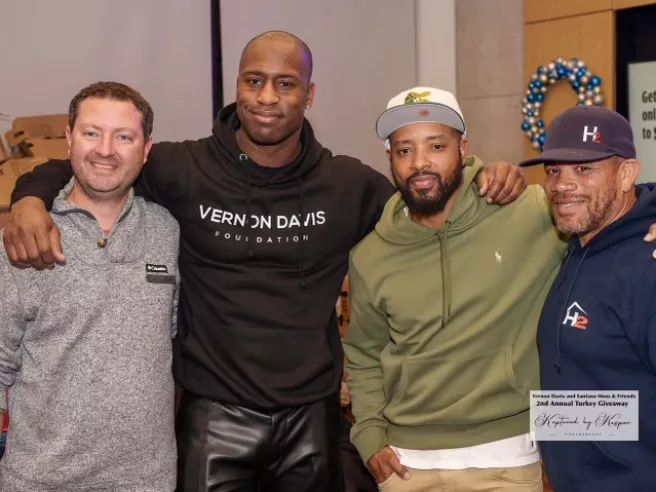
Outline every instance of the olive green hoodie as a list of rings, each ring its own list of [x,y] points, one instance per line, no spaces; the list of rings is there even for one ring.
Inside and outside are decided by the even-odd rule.
[[[553,225],[542,187],[530,186],[516,201],[506,206],[489,205],[480,195],[473,179],[483,164],[478,158],[470,158],[464,172],[463,184],[443,228],[431,229],[411,220],[399,192],[390,199],[375,230],[352,251],[349,273],[352,304],[350,325],[344,339],[355,422],[351,438],[364,460],[388,444],[407,449],[443,449],[467,447],[523,434],[529,431],[529,391],[539,388],[536,331],[541,308],[566,250]]]

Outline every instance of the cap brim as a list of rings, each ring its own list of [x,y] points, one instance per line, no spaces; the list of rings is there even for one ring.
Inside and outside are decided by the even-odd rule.
[[[609,158],[617,154],[610,152],[603,152],[578,149],[558,148],[560,149],[551,149],[533,158],[520,162],[518,166],[523,167],[540,164],[559,163],[580,163],[593,162]]]
[[[465,134],[465,124],[462,118],[456,111],[449,107],[438,103],[418,103],[394,107],[387,110],[381,114],[376,123],[376,131],[379,139],[385,141],[395,131],[403,126],[413,123],[426,122],[440,123],[453,128]]]

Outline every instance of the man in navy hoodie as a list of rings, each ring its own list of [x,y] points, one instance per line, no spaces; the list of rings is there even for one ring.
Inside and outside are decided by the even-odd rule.
[[[178,480],[180,492],[229,491],[331,491],[340,489],[340,421],[339,394],[342,377],[343,356],[335,306],[347,268],[349,251],[372,230],[393,190],[391,183],[381,174],[352,157],[334,155],[319,144],[304,114],[313,105],[312,57],[307,45],[293,35],[271,31],[250,41],[240,59],[236,102],[220,111],[211,136],[196,141],[155,143],[144,170],[136,184],[135,192],[167,208],[181,224],[179,332],[174,345],[174,375],[183,390],[177,429],[179,460]],[[71,176],[70,161],[51,161],[21,178],[13,195],[12,217],[3,236],[10,260],[40,267],[52,262],[52,248],[61,255],[58,234],[43,204],[48,206]],[[507,164],[497,167],[496,186],[484,181],[480,185],[501,205],[517,197],[525,186],[520,174]]]
[[[625,118],[613,111],[599,107],[573,107],[556,117],[549,130],[543,154],[520,165],[545,164],[546,178],[545,188],[556,225],[563,234],[571,237],[568,254],[545,302],[538,329],[542,390],[639,391],[639,441],[542,441],[540,447],[548,478],[557,492],[653,492],[656,488],[656,266],[652,258],[651,246],[642,239],[656,216],[656,191],[653,185],[635,185],[641,164],[636,158],[631,126]]]

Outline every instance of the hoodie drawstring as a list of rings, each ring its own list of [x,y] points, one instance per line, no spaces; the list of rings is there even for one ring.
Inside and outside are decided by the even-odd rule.
[[[246,177],[247,184],[246,197],[246,234],[247,256],[250,260],[254,255],[254,251],[252,243],[249,238],[251,231],[250,225],[251,219],[251,205],[252,185],[248,171],[245,170],[244,173]],[[239,155],[239,161],[244,161],[248,159],[248,156],[243,153]]]
[[[297,183],[299,196],[300,220],[300,227],[298,252],[299,254],[297,269],[300,279],[300,285],[303,290],[307,286],[303,264],[304,258],[304,227],[305,201],[302,178],[298,178]],[[247,184],[246,197],[246,220],[247,238],[250,233],[251,213],[252,185],[251,178],[247,170],[244,170]],[[252,241],[247,239],[247,257],[250,259],[254,257],[254,250]],[[239,161],[244,161],[248,160],[248,156],[243,153],[239,155]]]
[[[303,267],[304,253],[304,223],[305,219],[304,217],[305,207],[304,200],[303,185],[302,180],[298,177],[297,182],[299,194],[300,210],[300,216],[299,251],[298,268],[298,272],[300,279],[300,285],[302,289],[306,289],[306,284],[304,271]]]
[[[556,358],[554,364],[554,366],[559,374],[561,371],[560,363],[561,349],[561,334],[563,322],[559,320],[564,319],[567,314],[567,310],[569,303],[569,299],[572,292],[579,272],[589,250],[587,248],[583,254],[574,274],[572,282],[567,293],[562,316],[558,321],[558,327],[556,333]],[[561,282],[563,281],[572,255],[570,253],[564,268]]]
[[[438,237],[441,248],[442,291],[442,329],[445,326],[451,315],[451,295],[450,262],[448,246],[448,221],[443,232],[439,232]]]

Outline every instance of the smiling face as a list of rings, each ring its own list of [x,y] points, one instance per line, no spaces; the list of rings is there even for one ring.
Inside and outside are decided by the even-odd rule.
[[[71,162],[76,182],[87,197],[94,199],[111,199],[125,195],[139,174],[145,162],[152,143],[151,138],[145,139],[142,124],[142,115],[131,101],[124,101],[107,98],[88,97],[79,103],[76,120],[73,129],[67,128],[66,135],[68,140]]]
[[[545,188],[557,228],[566,235],[578,236],[584,245],[603,229],[626,212],[632,205],[635,200],[634,185],[640,163],[632,159],[624,160],[614,157],[600,161],[588,163],[569,163],[545,164],[546,177]]]
[[[466,150],[466,143],[457,131],[443,124],[426,122],[409,124],[396,130],[390,137],[390,149],[387,154],[391,164],[394,181],[411,213],[421,217],[428,217],[442,212],[449,201],[462,185],[463,157]]]
[[[301,129],[306,107],[312,104],[315,86],[310,82],[311,72],[311,61],[308,53],[297,43],[291,40],[264,38],[252,42],[245,50],[241,59],[237,87],[237,113],[243,129],[249,140],[258,145],[271,146],[284,142]]]

